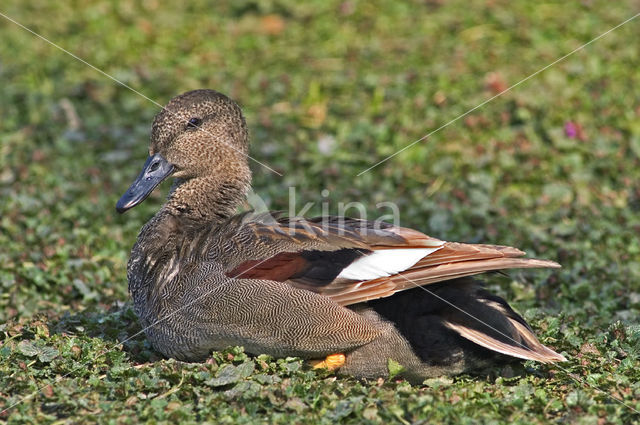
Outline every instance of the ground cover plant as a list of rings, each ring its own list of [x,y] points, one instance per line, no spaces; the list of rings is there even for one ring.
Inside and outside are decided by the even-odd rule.
[[[446,240],[507,244],[562,264],[560,271],[514,271],[485,278],[491,290],[506,298],[532,325],[542,341],[568,357],[567,363],[549,366],[528,362],[412,386],[401,380],[361,382],[337,374],[311,370],[299,358],[249,357],[238,347],[214,354],[205,364],[190,364],[162,358],[147,344],[128,302],[125,263],[140,226],[158,209],[168,188],[166,184],[141,206],[120,217],[113,208],[145,157],[150,123],[159,107],[0,16],[0,412],[0,422],[15,423],[197,423],[434,423],[630,423],[640,420],[640,97],[635,88],[640,86],[640,19],[631,21],[362,175],[369,167],[633,16],[639,11],[637,1],[432,1],[396,2],[253,0],[214,2],[143,1],[51,2],[1,2],[0,11],[159,103],[189,89],[208,87],[227,93],[243,106],[252,136],[252,155],[280,173],[282,177],[254,163],[254,190],[272,209],[289,209],[289,187],[295,186],[298,210],[313,201],[306,215],[320,214],[327,198],[332,213],[338,201],[363,201],[374,214],[376,202],[393,201],[401,208],[401,224]]]

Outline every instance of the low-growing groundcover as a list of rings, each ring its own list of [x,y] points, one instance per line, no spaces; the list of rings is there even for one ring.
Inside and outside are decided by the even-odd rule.
[[[639,12],[637,2],[417,1],[335,1],[251,0],[214,2],[138,1],[57,2],[9,0],[1,3],[0,11],[160,103],[189,88],[211,87],[230,95],[243,105],[253,138],[252,155],[283,175],[254,164],[255,190],[273,209],[289,209],[289,187],[296,186],[296,210],[313,201],[306,215],[321,214],[324,201],[335,214],[338,202],[361,201],[376,218],[378,202],[394,201],[402,211],[400,222],[442,239],[507,244],[562,263],[560,271],[517,271],[486,277],[489,288],[505,298],[530,322],[542,340],[569,358],[565,364],[547,366],[527,362],[412,386],[400,380],[361,382],[332,373],[311,370],[301,360],[246,356],[239,347],[216,353],[203,365],[161,359],[147,344],[127,301],[126,260],[139,228],[161,204],[167,184],[140,207],[118,217],[113,205],[138,171],[156,106],[7,20],[0,17],[0,368],[0,423],[134,423],[138,422],[281,423],[632,423],[640,420],[640,101],[639,17],[368,172],[357,174]]]

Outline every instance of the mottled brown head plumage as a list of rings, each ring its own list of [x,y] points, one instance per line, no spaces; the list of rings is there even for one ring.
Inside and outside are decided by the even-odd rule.
[[[240,108],[235,102],[224,95],[213,90],[196,90],[187,92],[172,99],[154,119],[151,133],[150,156],[158,152],[177,168],[173,177],[182,178],[204,177],[210,175],[224,176],[236,173],[246,165],[249,146],[248,130]]]
[[[167,214],[200,222],[225,219],[233,215],[240,203],[244,200],[251,183],[251,174],[248,164],[248,132],[241,110],[235,102],[222,94],[212,90],[196,90],[187,92],[172,99],[155,118],[152,128],[149,155],[141,173],[117,204],[117,210],[122,213],[143,201],[160,182],[170,176],[176,178],[176,182],[165,205],[160,213],[160,217]]]

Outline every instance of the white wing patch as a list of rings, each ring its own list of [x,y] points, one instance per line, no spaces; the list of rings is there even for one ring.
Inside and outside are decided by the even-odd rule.
[[[358,259],[342,270],[336,278],[342,278],[354,280],[371,280],[376,278],[389,276],[400,272],[406,270],[428,255],[442,248],[442,245],[434,248],[419,248],[378,250],[374,251],[373,253]]]

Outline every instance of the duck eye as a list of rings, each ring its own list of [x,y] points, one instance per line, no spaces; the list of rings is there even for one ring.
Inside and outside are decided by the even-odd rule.
[[[194,129],[199,127],[201,123],[201,119],[196,117],[189,119],[187,126],[187,129]]]

